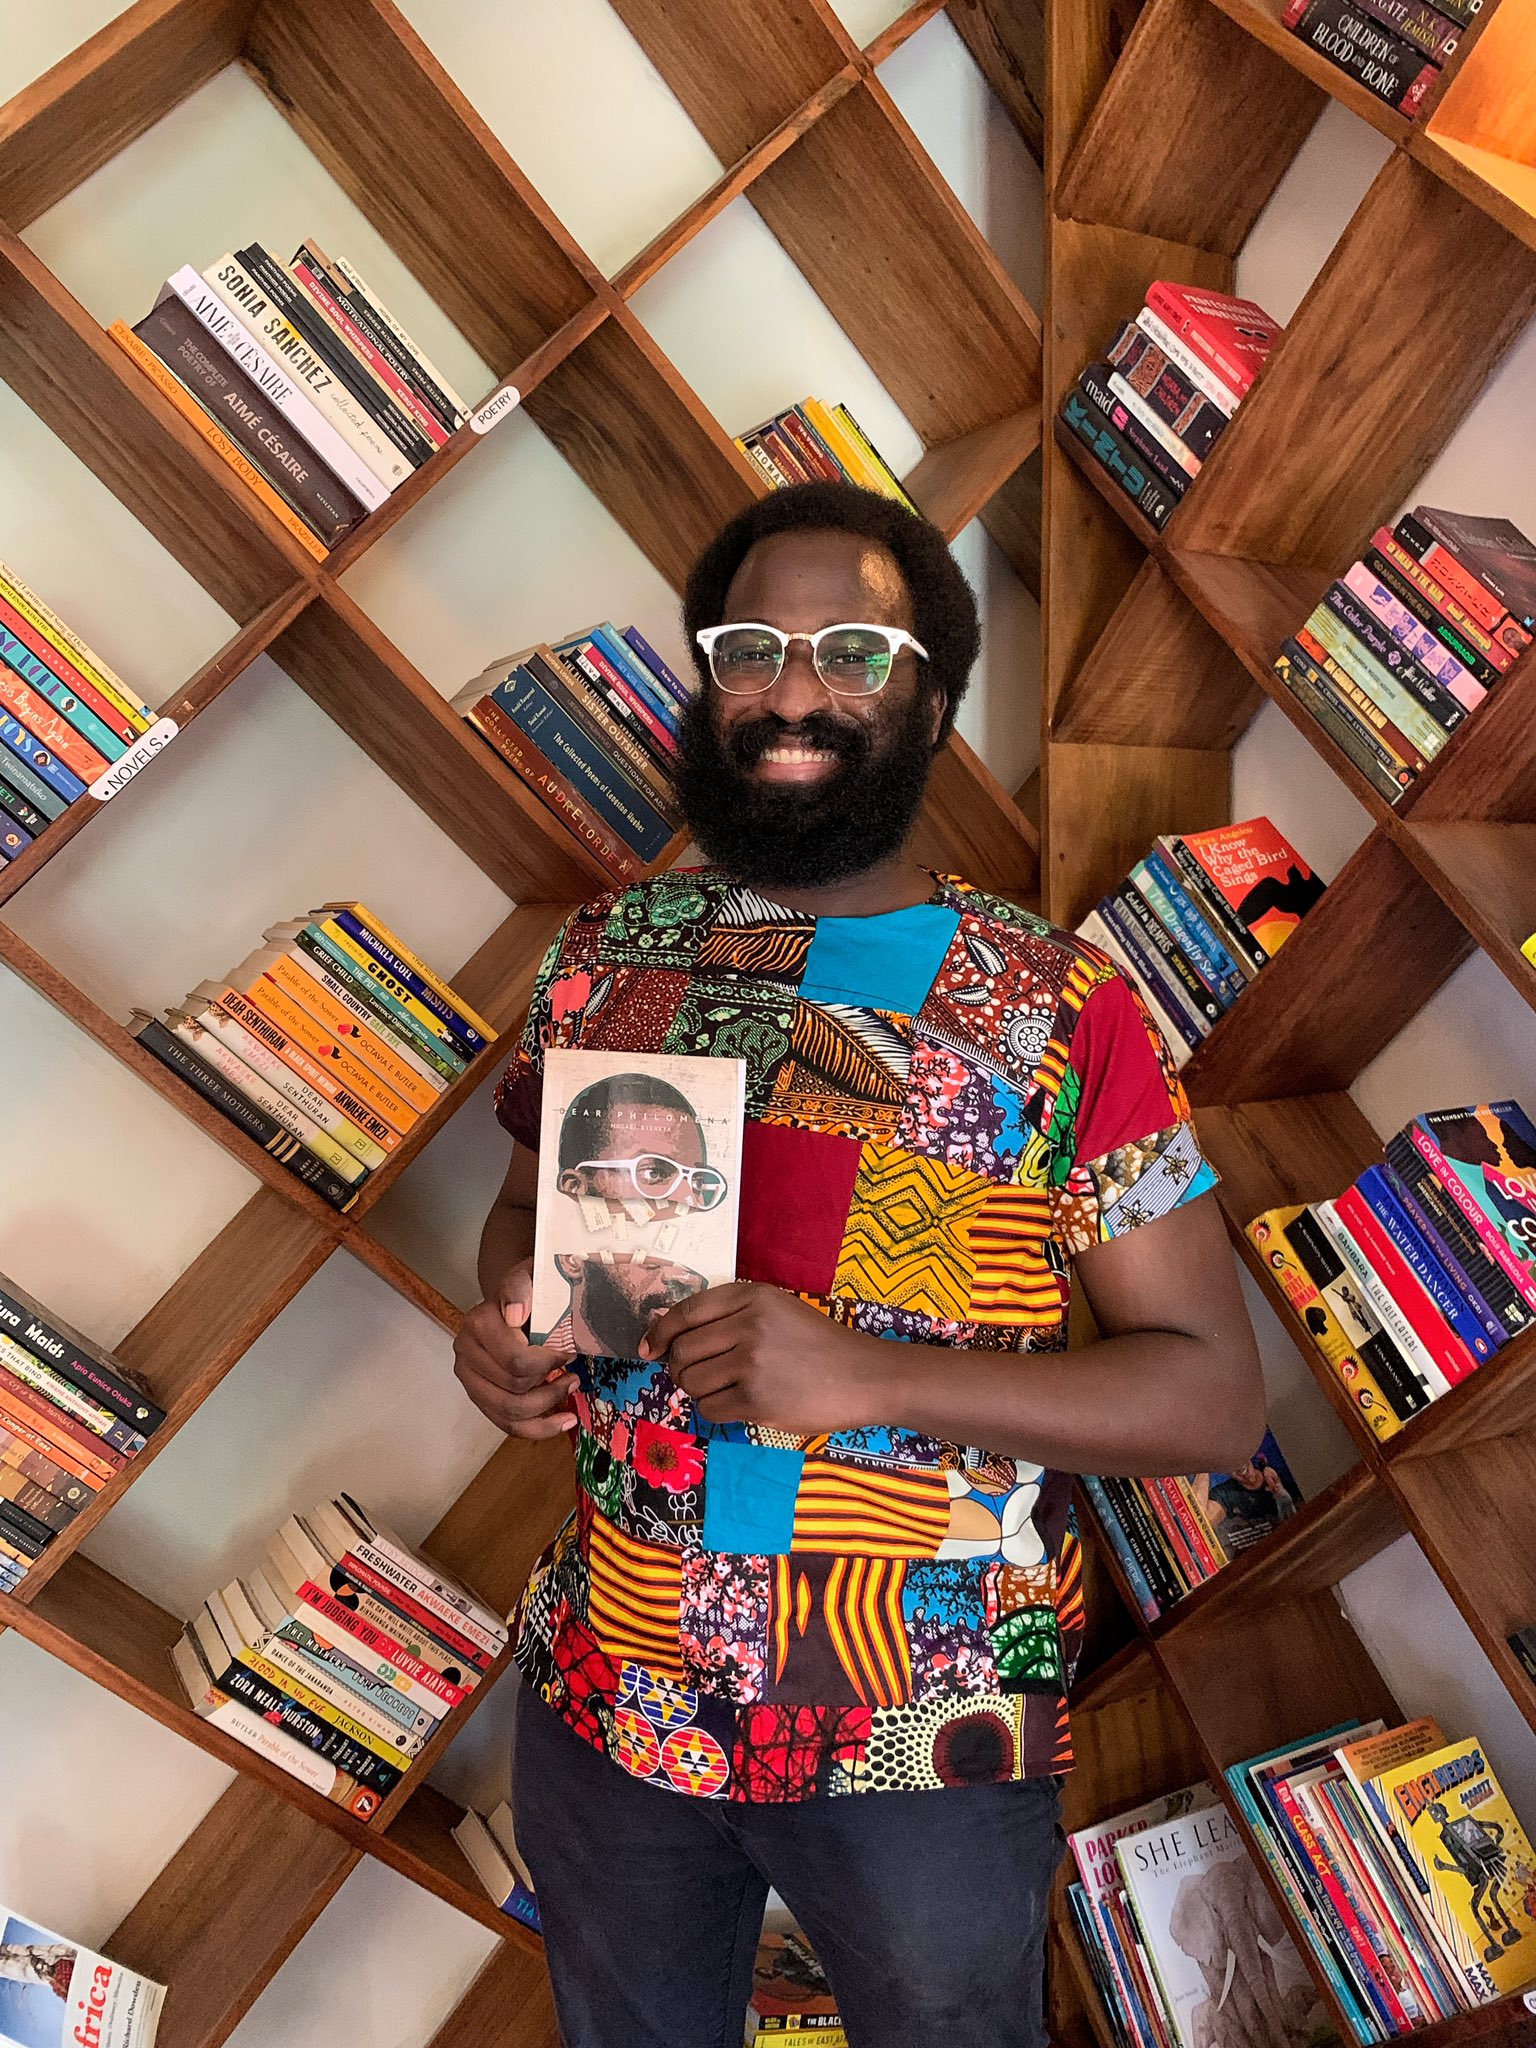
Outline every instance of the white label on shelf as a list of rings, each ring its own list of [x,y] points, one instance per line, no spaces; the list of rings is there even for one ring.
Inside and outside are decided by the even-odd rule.
[[[1536,2014],[1536,1989],[1523,1993],[1523,2001],[1527,2009]]]
[[[141,735],[130,749],[107,769],[88,787],[87,794],[103,804],[116,794],[160,752],[177,735],[179,728],[174,720],[164,716]]]
[[[469,425],[476,434],[485,434],[520,403],[520,393],[516,386],[506,385],[498,390],[470,416]]]

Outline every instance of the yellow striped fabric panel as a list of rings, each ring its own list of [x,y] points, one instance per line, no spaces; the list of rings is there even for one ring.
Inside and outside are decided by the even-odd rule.
[[[589,1543],[589,1626],[616,1665],[630,1659],[668,1677],[682,1679],[679,1638],[681,1563],[679,1552],[638,1542],[599,1513],[593,1513]]]
[[[943,1472],[935,1467],[915,1467],[906,1472],[869,1470],[839,1461],[806,1457],[796,1501],[791,1545],[793,1552],[830,1553],[894,1560],[935,1557],[946,1533],[950,1510],[949,1491]]]

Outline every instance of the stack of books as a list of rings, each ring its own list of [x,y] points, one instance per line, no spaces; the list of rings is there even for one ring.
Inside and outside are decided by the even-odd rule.
[[[160,1020],[139,1009],[130,1013],[129,1028],[140,1043],[332,1206],[345,1211],[356,1202],[364,1182],[498,1034],[363,904],[332,902],[266,931],[264,947],[247,956],[224,980],[203,981]]]
[[[1536,623],[1536,547],[1508,520],[1476,517],[1420,505],[1391,528],[1379,528],[1363,558],[1332,584],[1304,627],[1286,643],[1274,666],[1283,681],[1388,802],[1398,803],[1472,711],[1529,646]]]
[[[757,464],[774,488],[815,481],[847,482],[892,498],[916,511],[902,484],[844,405],[831,406],[809,397],[739,436],[735,444]]]
[[[1108,953],[1137,984],[1165,1032],[1173,1058],[1181,1066],[1320,897],[1325,886],[1269,819],[1261,817],[1206,831],[1161,837],[1115,893],[1105,897],[1078,927],[1079,934]]]
[[[0,865],[14,859],[52,822],[125,756],[156,723],[156,714],[5,565],[0,561]]]
[[[508,1629],[499,1615],[342,1494],[306,1515],[289,1517],[269,1543],[262,1563],[211,1595],[171,1650],[176,1669],[194,1711],[350,1812],[370,1819],[451,1713],[484,1679],[506,1647]]]
[[[153,2048],[167,1988],[0,1905],[0,2043],[27,2048]]]
[[[680,722],[693,693],[633,625],[624,630],[607,621],[553,645],[540,644],[494,662],[451,700],[456,709],[620,882],[631,882],[658,860],[683,822],[673,788]]]
[[[305,241],[285,268],[258,243],[224,257],[201,273],[185,265],[166,281],[151,312],[131,329],[119,320],[108,330],[214,450],[311,554],[319,559],[437,451],[469,417],[465,403],[350,264]]]
[[[33,1299],[12,1280],[0,1274],[0,1591],[14,1592],[31,1565],[135,1456],[167,1418],[140,1377]]]
[[[1391,1436],[1536,1321],[1536,1130],[1516,1101],[1424,1112],[1387,1142],[1384,1160],[1370,1167],[1337,1200],[1270,1209],[1248,1224],[1249,1237],[1316,1345],[1379,1440]]]
[[[1399,1728],[1353,1721],[1229,1768],[1225,1777],[1361,2041],[1385,2040],[1523,1989],[1536,1978],[1536,1856],[1475,1739],[1447,1744],[1435,1721],[1422,1718]]]
[[[1119,487],[1160,530],[1165,525],[1248,391],[1282,330],[1257,303],[1198,287],[1157,280],[1149,287],[1142,311],[1118,330],[1103,358],[1088,366],[1063,401],[1060,418]]]
[[[517,1847],[511,1803],[505,1800],[485,1818],[470,1808],[451,1832],[494,1904],[534,1932],[542,1932],[531,1874]]]
[[[1080,1878],[1067,1889],[1069,1907],[1117,2048],[1222,2048],[1260,2042],[1307,2048],[1336,2039],[1298,1951],[1285,1933],[1275,1937],[1260,1875],[1236,1825],[1210,1785],[1202,1783],[1168,1794],[1068,1837]]]
[[[747,2048],[846,2048],[846,2032],[827,1978],[804,1933],[777,1908],[771,1908],[758,1948],[744,2039]]]
[[[1272,1434],[1268,1432],[1249,1463],[1234,1472],[1143,1478],[1082,1476],[1082,1483],[1144,1618],[1151,1622],[1290,1517],[1303,1496]]]
[[[1484,2],[1479,0],[1360,0],[1289,0],[1284,16],[1285,25],[1332,64],[1362,84],[1377,99],[1412,119],[1420,112],[1444,65]]]

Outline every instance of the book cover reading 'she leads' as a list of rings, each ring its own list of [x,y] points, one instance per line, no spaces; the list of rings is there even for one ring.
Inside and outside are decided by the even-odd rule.
[[[653,1316],[681,1299],[734,1278],[744,1105],[744,1061],[691,1056],[552,1049],[546,1055],[542,1103],[531,1336],[571,1352],[631,1359]]]

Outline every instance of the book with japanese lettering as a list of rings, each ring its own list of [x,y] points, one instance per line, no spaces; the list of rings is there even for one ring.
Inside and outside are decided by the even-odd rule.
[[[652,1317],[681,1299],[734,1278],[744,1112],[745,1063],[741,1060],[553,1048],[546,1054],[541,1126],[531,1335],[567,1351],[632,1359]],[[604,994],[600,983],[589,998],[588,1008]]]
[[[1335,2037],[1325,2009],[1229,1812],[1219,1804],[1122,1838],[1114,1847],[1130,1906],[1144,1938],[1178,2048],[1249,2048],[1258,2040],[1280,2048],[1318,2048]]]
[[[1481,1743],[1470,1737],[1386,1770],[1372,1780],[1391,1814],[1393,1838],[1407,1869],[1428,1884],[1428,1905],[1463,1971],[1471,1973],[1480,1965],[1492,1987],[1485,1998],[1521,1990],[1536,1982],[1536,1853],[1489,1765]]]
[[[153,2048],[166,1987],[0,1906],[0,2042],[7,2048]]]

